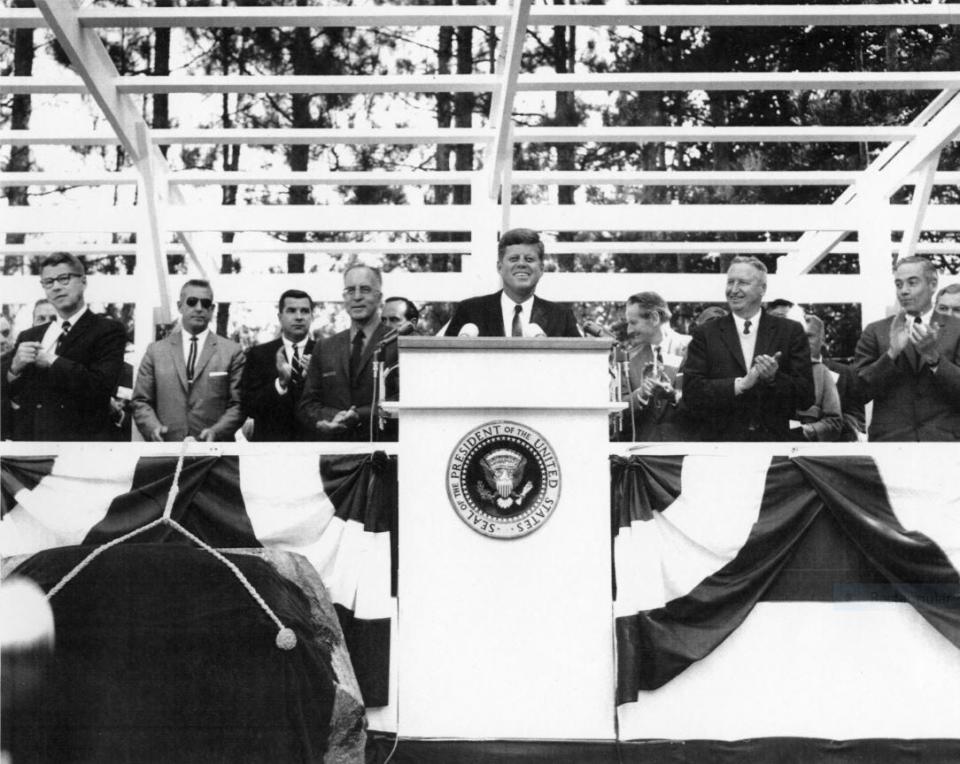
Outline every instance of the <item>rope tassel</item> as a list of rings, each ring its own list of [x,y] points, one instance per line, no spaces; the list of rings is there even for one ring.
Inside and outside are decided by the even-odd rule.
[[[276,624],[278,630],[275,640],[276,646],[283,650],[291,650],[297,646],[297,634],[290,628],[285,626],[267,603],[238,567],[217,550],[185,528],[171,516],[176,497],[179,491],[179,481],[189,441],[185,440],[178,459],[171,487],[162,516],[136,529],[97,547],[63,577],[46,595],[48,602],[58,593],[98,556],[104,552],[160,525],[166,525],[190,540],[224,564],[233,574],[270,619]]]

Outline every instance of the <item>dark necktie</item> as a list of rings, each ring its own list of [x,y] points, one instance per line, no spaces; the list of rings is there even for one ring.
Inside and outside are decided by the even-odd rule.
[[[194,378],[196,361],[197,359],[197,335],[192,335],[190,339],[190,346],[188,354],[186,370],[188,382],[192,382]]]
[[[61,334],[57,339],[55,351],[59,354],[62,344],[65,338],[69,332],[71,328],[71,323],[68,321],[64,321],[61,327]]]
[[[511,337],[522,337],[523,335],[521,320],[522,305],[516,304],[514,310],[514,314],[512,322],[511,333]]]
[[[291,361],[291,384],[295,387],[299,387],[302,385],[303,377],[302,361],[298,347],[295,343],[293,346],[293,353]]]
[[[356,376],[360,369],[365,337],[363,331],[358,331],[354,338],[352,346],[352,351],[350,359],[350,371],[351,377]]]
[[[656,362],[659,366],[663,366],[664,360],[663,362],[663,357],[661,351],[661,346],[657,345],[654,349]]]
[[[750,329],[752,325],[752,321],[750,320],[746,320],[744,324],[744,330],[743,334],[745,335],[749,335],[750,333]]]

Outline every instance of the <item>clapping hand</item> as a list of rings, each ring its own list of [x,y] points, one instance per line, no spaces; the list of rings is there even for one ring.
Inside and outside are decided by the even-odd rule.
[[[891,323],[889,333],[889,347],[887,353],[891,360],[895,360],[898,355],[903,351],[911,340],[911,327],[904,312],[900,312]]]
[[[773,356],[762,354],[755,357],[753,361],[753,366],[751,370],[756,369],[759,379],[765,382],[773,382],[779,368],[779,360],[782,354],[779,350]]]
[[[936,346],[939,332],[939,325],[926,325],[913,323],[908,326],[909,340],[915,347],[918,353],[924,361],[931,365],[935,365],[939,360],[939,353]]]
[[[277,373],[280,384],[284,387],[288,386],[292,375],[292,366],[287,362],[283,345],[278,349],[275,358]]]

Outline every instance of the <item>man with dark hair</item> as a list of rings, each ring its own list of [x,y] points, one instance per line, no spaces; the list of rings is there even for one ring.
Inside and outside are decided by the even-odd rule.
[[[954,283],[941,288],[936,296],[935,303],[935,310],[938,314],[951,315],[960,319],[960,283]]]
[[[401,335],[418,333],[418,324],[420,317],[420,313],[415,304],[404,297],[394,296],[384,300],[381,316],[382,321]]]
[[[960,320],[951,315],[934,312],[933,297],[937,287],[937,273],[932,263],[924,257],[912,256],[899,261],[892,272],[900,309],[896,315],[868,324],[857,343],[854,363],[868,399],[873,401],[873,411],[868,433],[870,441],[955,441],[960,439]]]
[[[794,307],[794,303],[788,299],[779,298],[767,302],[766,308],[766,312],[771,315],[787,318],[790,309]]]
[[[20,333],[9,365],[4,375],[5,395],[18,404],[12,437],[18,440],[51,441],[110,440],[110,401],[121,373],[126,338],[123,326],[119,322],[91,313],[85,302],[86,275],[82,262],[73,254],[61,252],[46,256],[41,263],[41,285],[56,313],[54,321],[35,326]]]
[[[241,377],[245,359],[240,345],[210,331],[209,326],[214,311],[214,297],[209,282],[193,278],[183,285],[177,305],[181,316],[180,326],[167,337],[149,345],[139,368],[132,401],[135,423],[146,441],[179,441],[189,437],[202,441],[231,440],[243,421],[240,394]]]
[[[726,296],[731,313],[695,328],[683,370],[683,406],[702,423],[701,436],[706,440],[731,441],[784,441],[789,439],[789,423],[795,412],[812,406],[814,394],[809,345],[802,326],[798,322],[763,313],[761,306],[766,287],[766,266],[754,257],[735,257],[727,271]]]
[[[396,420],[388,421],[382,431],[379,426],[375,399],[377,391],[374,370],[377,356],[381,355],[385,368],[393,370],[381,383],[385,385],[386,399],[397,400],[399,386],[396,334],[382,322],[380,314],[382,279],[378,269],[364,265],[354,265],[344,272],[343,300],[351,321],[349,328],[319,343],[312,355],[297,413],[302,430],[307,437],[318,440],[360,441],[375,440],[396,440]]]
[[[544,270],[544,247],[538,233],[529,229],[514,229],[504,233],[499,240],[497,268],[504,289],[493,294],[466,299],[457,306],[445,332],[446,336],[462,335],[487,337],[522,336],[581,337],[573,314],[568,307],[536,297],[535,290]]]
[[[297,290],[287,290],[280,297],[278,305],[278,317],[280,325],[280,336],[273,341],[252,347],[248,352],[242,379],[242,402],[246,415],[254,419],[252,441],[289,441],[297,439],[298,429],[296,411],[302,391],[314,344],[309,334],[313,313],[313,302],[308,293]]]

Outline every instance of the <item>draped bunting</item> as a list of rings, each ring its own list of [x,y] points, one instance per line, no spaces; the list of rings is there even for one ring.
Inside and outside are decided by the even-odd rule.
[[[620,704],[636,701],[640,693],[664,686],[694,663],[703,660],[739,627],[761,599],[796,599],[790,588],[841,602],[906,601],[956,647],[960,648],[960,493],[955,476],[958,462],[904,465],[903,457],[798,457],[790,459],[748,455],[612,458],[611,506],[614,535],[614,579],[618,668],[617,699]],[[818,542],[818,559],[785,587],[780,576],[815,525],[822,530],[826,521],[837,528]],[[811,581],[811,569],[816,577],[831,572],[838,574],[829,588]]]
[[[379,452],[373,454],[322,456],[289,454],[211,457],[192,457],[185,459],[172,516],[197,537],[217,548],[274,548],[303,554],[319,573],[337,609],[366,705],[379,707],[388,703],[390,630],[396,592],[396,458]],[[101,453],[72,452],[52,458],[3,458],[0,462],[3,492],[0,552],[5,557],[76,544],[102,544],[160,517],[171,486],[176,458],[141,457],[121,451],[105,459]],[[161,525],[136,538],[137,543],[191,543],[167,527]]]

